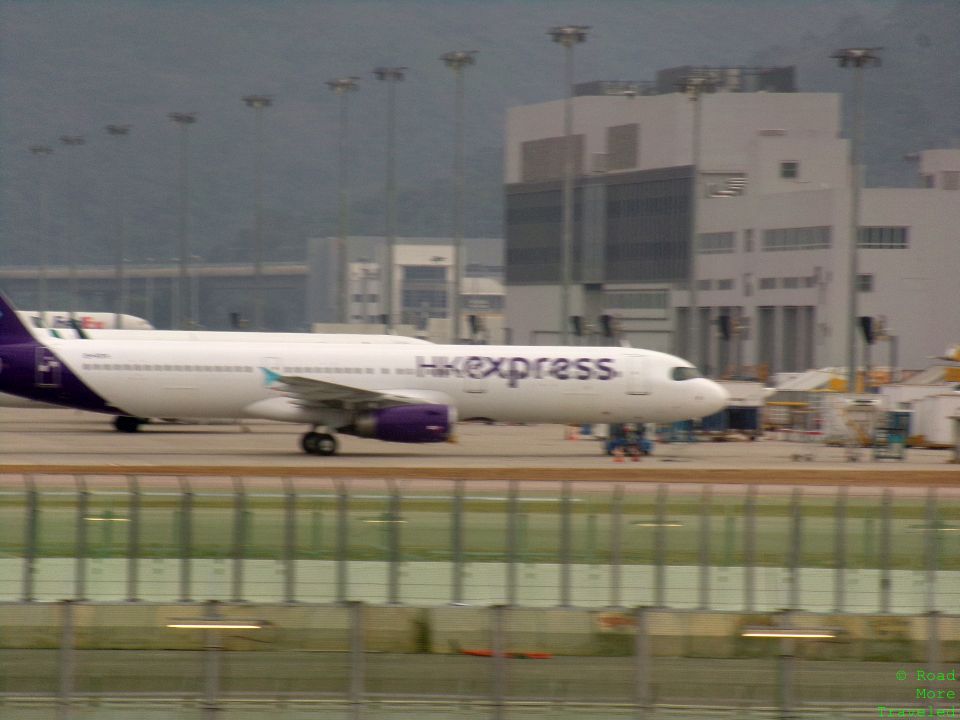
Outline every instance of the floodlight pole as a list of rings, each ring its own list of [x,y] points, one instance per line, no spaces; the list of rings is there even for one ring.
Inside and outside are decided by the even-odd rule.
[[[76,237],[76,229],[79,223],[80,212],[75,209],[80,207],[80,202],[75,202],[71,213],[65,216],[65,225],[68,229],[65,245],[62,250],[67,259],[70,273],[69,290],[70,301],[68,310],[71,318],[74,318],[79,301],[79,282],[77,276]],[[76,169],[77,162],[72,154],[67,156],[66,163],[68,167],[68,183],[73,183],[75,192],[77,191],[79,174]],[[87,143],[83,135],[65,135],[60,137],[60,142],[66,147],[82,147]]]
[[[880,64],[878,52],[881,48],[843,48],[830,55],[837,60],[841,68],[850,67],[854,68],[854,83],[852,103],[852,119],[849,164],[850,198],[850,210],[848,244],[849,261],[848,288],[847,348],[847,392],[854,393],[857,387],[856,327],[858,322],[858,257],[860,200],[862,180],[861,149],[863,130],[863,67]]]
[[[338,162],[339,206],[337,256],[337,316],[339,324],[350,322],[349,299],[350,288],[348,274],[349,265],[347,255],[348,217],[348,190],[349,176],[348,147],[348,94],[357,90],[359,78],[351,76],[327,81],[327,85],[339,98],[339,153]]]
[[[254,301],[253,324],[255,330],[264,330],[263,247],[263,170],[264,158],[263,125],[263,109],[271,106],[273,101],[271,96],[263,95],[250,95],[242,98],[243,102],[249,107],[255,110],[256,124],[255,193],[254,244],[253,250],[254,278]]]
[[[454,161],[453,165],[454,183],[453,222],[453,287],[450,308],[450,341],[455,344],[460,338],[462,278],[464,265],[463,254],[464,154],[463,140],[464,68],[474,64],[477,51],[451,51],[440,57],[444,64],[455,72]]]
[[[37,212],[37,233],[35,249],[39,256],[39,271],[37,281],[37,309],[42,325],[46,327],[46,314],[48,302],[48,282],[50,255],[50,247],[49,236],[44,237],[45,228],[49,231],[49,225],[46,208],[47,176],[45,160],[54,150],[48,145],[34,145],[29,147],[30,153],[39,159],[36,184]]]
[[[168,118],[180,125],[179,180],[178,261],[178,278],[173,296],[172,323],[175,328],[185,328],[188,303],[186,299],[189,291],[188,262],[188,215],[189,193],[188,136],[189,126],[196,122],[196,113],[173,112],[168,114]]]
[[[122,147],[118,144],[116,175],[115,199],[116,227],[115,264],[115,328],[122,329],[122,318],[126,310],[127,290],[125,272],[126,243],[123,210],[123,168],[120,159],[124,157]],[[119,138],[126,137],[129,133],[130,125],[107,125],[105,129],[109,135]]]
[[[386,331],[392,333],[395,327],[394,288],[394,277],[396,230],[395,146],[395,127],[396,121],[395,84],[404,79],[405,67],[378,67],[373,72],[377,79],[386,82],[387,86],[386,206],[386,241],[387,247],[383,286],[385,295]]]
[[[572,282],[572,271],[574,188],[573,123],[573,100],[574,46],[585,41],[590,26],[567,25],[553,27],[548,32],[554,42],[561,44],[565,50],[563,158],[562,211],[560,281],[561,281],[559,330],[560,344],[569,345],[570,290]]]
[[[688,316],[685,355],[694,364],[700,366],[698,287],[697,257],[698,243],[698,211],[700,187],[699,177],[700,171],[702,108],[702,94],[715,90],[716,82],[713,78],[702,74],[695,74],[683,78],[678,85],[693,104],[692,143],[691,155],[692,173],[691,189],[689,206],[690,222],[689,262],[688,269]]]

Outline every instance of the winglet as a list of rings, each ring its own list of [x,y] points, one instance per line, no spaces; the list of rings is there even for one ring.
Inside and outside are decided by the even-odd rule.
[[[27,343],[36,344],[37,340],[18,315],[14,306],[4,294],[0,292],[0,344],[20,344]]]
[[[281,374],[264,367],[260,367],[261,370],[264,374],[264,385],[269,386],[279,381],[281,377]]]

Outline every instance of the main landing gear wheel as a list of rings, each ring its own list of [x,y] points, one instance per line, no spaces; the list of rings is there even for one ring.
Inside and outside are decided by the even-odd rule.
[[[140,418],[129,416],[119,415],[115,417],[113,422],[115,429],[120,432],[127,433],[134,433],[138,431],[140,427],[146,421]]]
[[[315,455],[328,456],[336,454],[337,450],[337,442],[334,436],[326,433],[311,432],[304,433],[301,439],[301,444],[302,448],[306,453]]]

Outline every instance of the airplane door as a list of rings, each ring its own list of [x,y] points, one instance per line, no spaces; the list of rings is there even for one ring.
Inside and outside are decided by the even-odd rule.
[[[648,374],[645,372],[646,358],[641,355],[627,355],[625,361],[626,388],[625,393],[631,395],[645,395],[650,393],[650,383]]]
[[[61,366],[60,362],[52,352],[46,347],[37,347],[35,353],[35,383],[36,387],[50,388],[59,388],[61,384]]]
[[[487,384],[488,382],[486,378],[480,378],[472,377],[468,374],[464,374],[463,385],[463,390],[468,393],[473,393],[477,394],[487,392]]]

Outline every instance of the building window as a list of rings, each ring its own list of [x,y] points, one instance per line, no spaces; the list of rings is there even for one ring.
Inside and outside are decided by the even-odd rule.
[[[699,290],[707,291],[712,290],[713,284],[712,279],[702,279],[698,281],[697,286]]]
[[[946,190],[955,191],[960,190],[960,171],[945,171],[943,174],[943,189]]]
[[[444,281],[446,278],[446,266],[406,266],[404,269],[404,280],[409,281]]]
[[[780,163],[780,177],[783,179],[797,179],[799,176],[799,163],[795,161],[784,161]]]
[[[668,292],[659,290],[651,290],[649,291],[635,291],[607,292],[604,296],[604,306],[609,309],[654,309],[661,310],[667,308]]]
[[[446,307],[446,292],[442,290],[419,289],[413,290],[404,289],[402,296],[404,308],[409,308],[414,309],[427,307],[428,308],[442,308]]]
[[[857,276],[857,290],[860,292],[873,292],[874,288],[874,276],[871,274],[861,274]]]
[[[611,171],[634,169],[638,163],[639,133],[639,126],[637,123],[607,127],[607,169]]]
[[[858,247],[869,249],[904,249],[908,248],[909,235],[907,227],[863,227],[859,228]]]
[[[767,290],[776,289],[777,285],[777,278],[759,278],[759,290]]]
[[[795,250],[824,249],[831,247],[831,228],[827,225],[817,227],[783,228],[764,230],[763,235],[763,251]]]
[[[717,282],[717,290],[732,290],[734,286],[734,282],[733,279],[719,279]]]
[[[732,253],[735,251],[735,232],[716,232],[714,233],[703,233],[699,235],[698,254],[709,254]]]
[[[795,289],[799,288],[800,284],[800,277],[787,277],[783,279],[783,287],[786,289]]]

